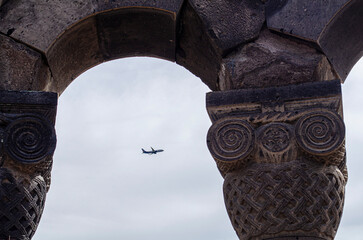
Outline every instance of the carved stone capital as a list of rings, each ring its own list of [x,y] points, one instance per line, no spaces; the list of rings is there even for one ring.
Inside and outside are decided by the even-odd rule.
[[[344,188],[347,181],[345,155],[345,128],[342,116],[342,107],[340,81],[329,81],[274,88],[252,89],[208,93],[207,98],[207,109],[213,124],[208,132],[207,145],[222,175],[225,179],[224,192],[226,207],[232,223],[240,239],[282,239],[286,237],[310,237],[318,239],[334,239],[342,214],[344,199]]]
[[[15,239],[28,240],[34,235],[42,214],[45,202],[46,194],[50,186],[52,159],[56,144],[56,136],[54,126],[56,113],[57,99],[57,94],[53,93],[39,92],[0,91],[0,96],[0,213],[0,239]]]

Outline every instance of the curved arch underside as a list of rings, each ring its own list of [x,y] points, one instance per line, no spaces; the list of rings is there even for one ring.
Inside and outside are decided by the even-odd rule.
[[[221,73],[224,59],[244,46],[258,39],[264,26],[285,37],[317,49],[325,54],[342,81],[362,55],[363,47],[362,39],[363,33],[360,25],[363,17],[361,13],[362,1],[356,0],[315,1],[281,0],[257,1],[253,0],[235,1],[179,0],[145,1],[140,0],[112,1],[89,0],[68,2],[64,0],[50,1],[27,0],[29,1],[0,1],[0,7],[0,64],[0,77],[4,79],[0,89],[7,90],[30,90],[53,91],[60,93],[80,74],[93,66],[109,60],[132,56],[151,56],[173,61],[183,66],[199,77],[213,90],[221,90]]]

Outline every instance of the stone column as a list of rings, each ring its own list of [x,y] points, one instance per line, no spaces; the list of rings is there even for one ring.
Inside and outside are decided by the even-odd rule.
[[[342,103],[340,82],[336,80],[286,86],[212,92],[207,95],[207,111],[213,123],[207,135],[207,145],[225,181],[223,188],[226,208],[232,224],[239,238],[244,240],[291,239],[319,239],[332,240],[336,234],[342,213],[344,200],[344,190],[347,179],[345,159],[345,129],[342,117]]]
[[[47,191],[49,190],[51,177],[50,174],[53,160],[52,158],[56,144],[56,137],[54,128],[57,102],[57,94],[46,92],[8,91],[0,91],[0,240],[27,240],[31,239],[36,230],[42,214],[44,206]]]

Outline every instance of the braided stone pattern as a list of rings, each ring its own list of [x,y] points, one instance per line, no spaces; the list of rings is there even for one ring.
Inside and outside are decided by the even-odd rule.
[[[5,239],[30,240],[36,231],[38,225],[44,208],[46,193],[46,184],[42,177],[36,177],[29,182],[25,180],[19,183],[13,176],[9,170],[0,167],[0,239]]]
[[[245,240],[250,239],[259,240],[277,237],[297,236],[321,238],[328,240],[333,240],[339,225],[343,209],[345,180],[340,170],[335,166],[326,166],[313,162],[292,161],[292,162],[278,164],[254,163],[239,171],[226,174],[224,185],[224,195],[226,207],[233,226],[240,239]]]

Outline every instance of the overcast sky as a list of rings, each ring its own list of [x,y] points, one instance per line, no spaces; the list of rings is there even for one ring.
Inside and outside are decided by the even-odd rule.
[[[238,240],[229,221],[224,205],[222,190],[223,181],[206,146],[206,135],[211,123],[205,109],[205,93],[210,91],[200,80],[183,68],[174,63],[152,58],[128,58],[102,64],[84,73],[71,84],[59,99],[56,128],[58,141],[55,154],[51,189],[47,196],[46,208],[34,240],[97,240],[101,239],[160,240]],[[345,121],[347,126],[347,138],[349,177],[344,215],[336,240],[361,240],[363,225],[362,210],[363,194],[363,165],[361,157],[363,152],[363,128],[361,124],[363,117],[363,97],[361,83],[363,72],[363,61],[360,61],[353,70],[343,88]],[[150,149],[150,147],[165,149],[163,153],[150,156],[141,153],[141,148]]]

